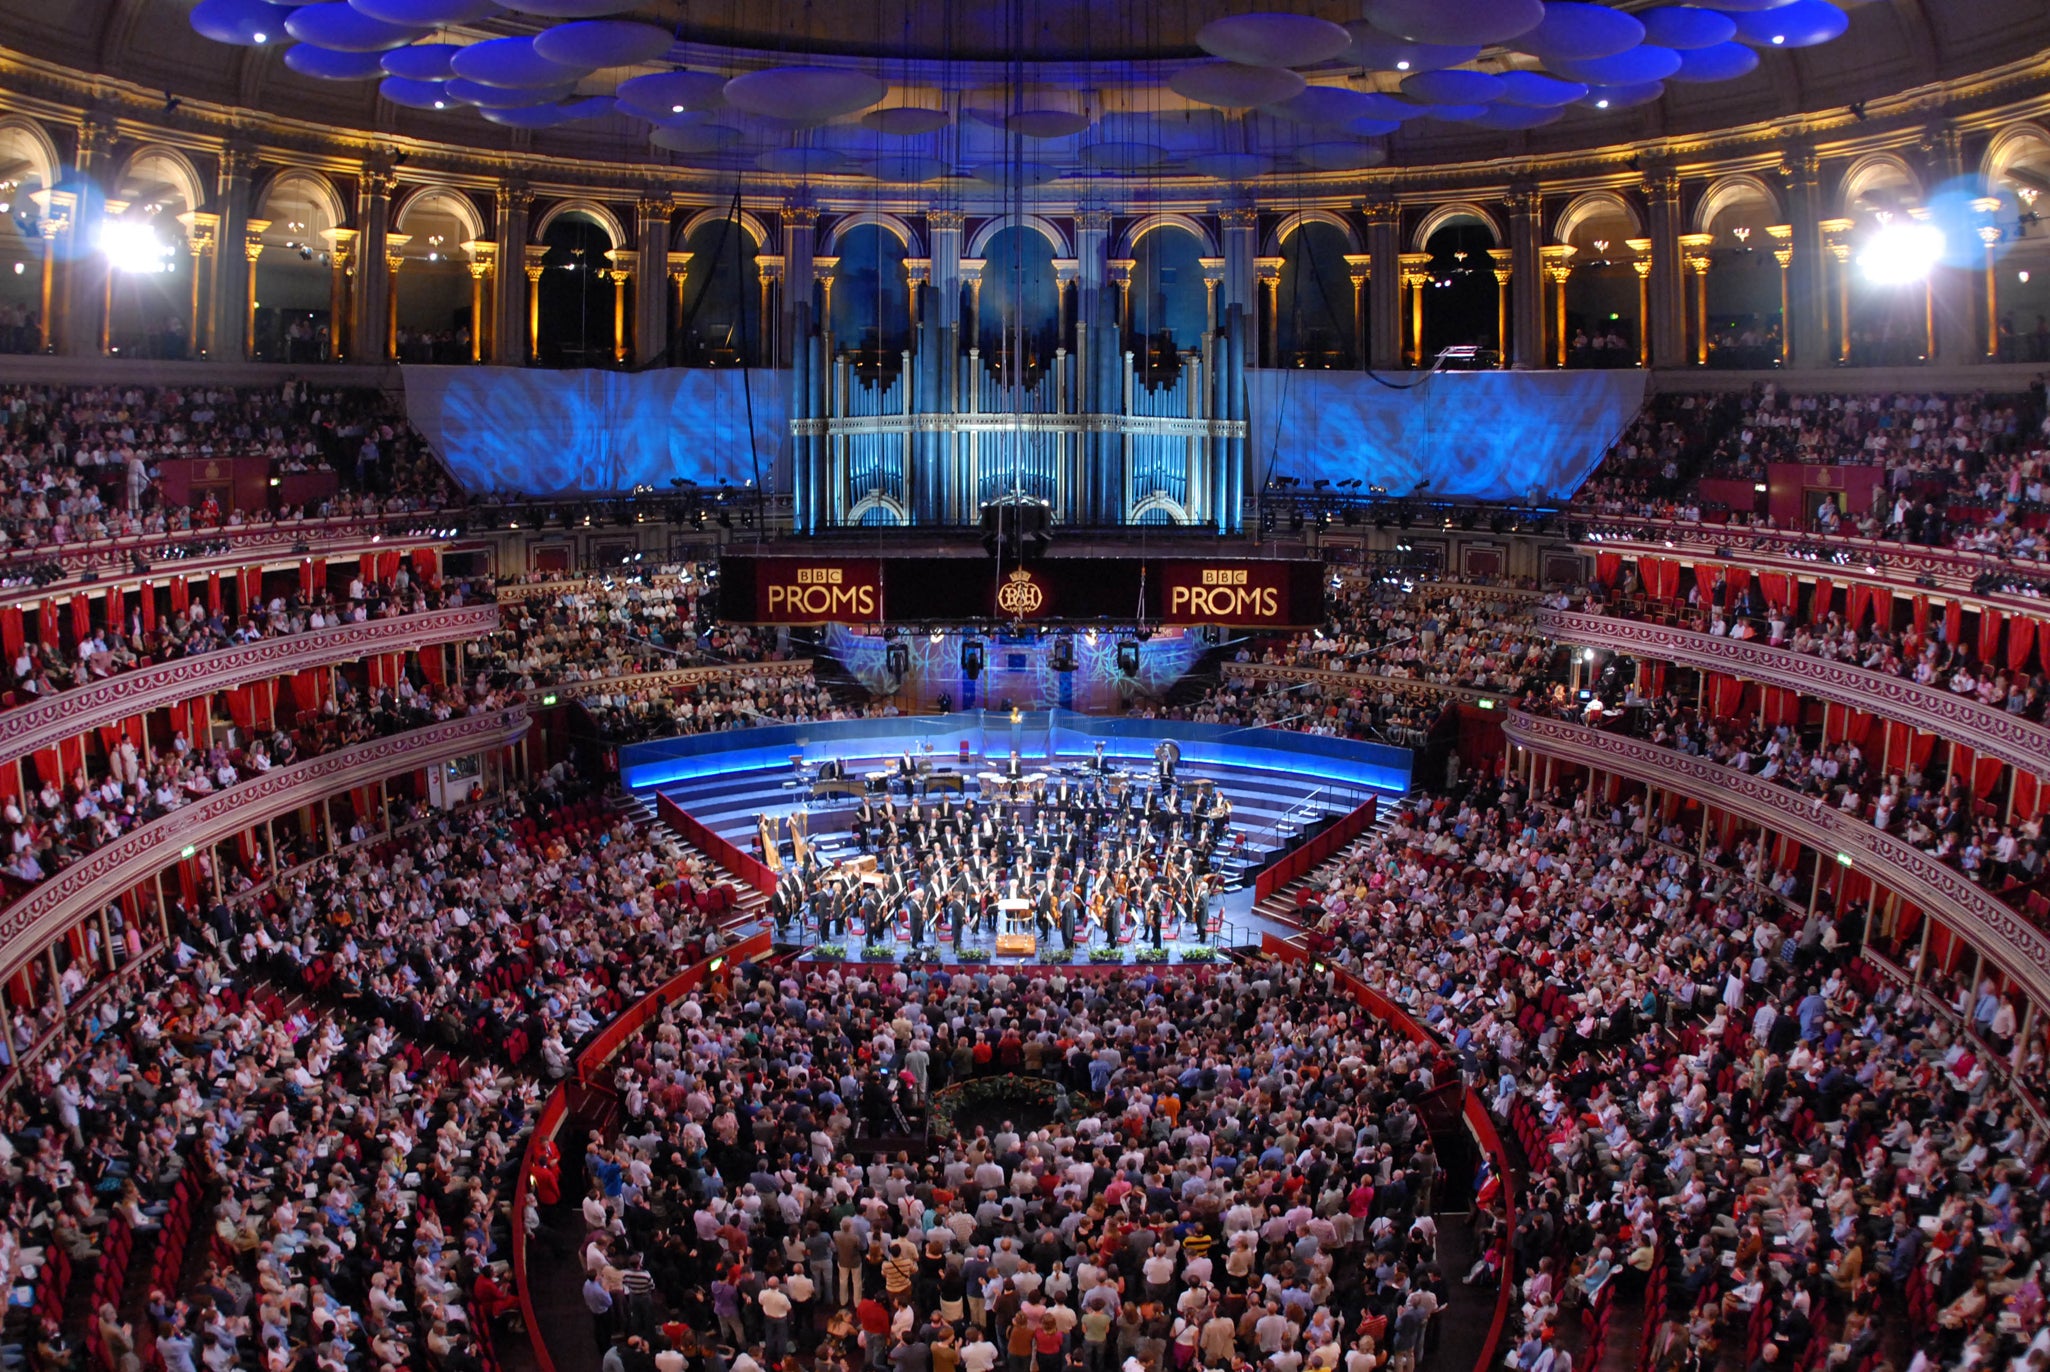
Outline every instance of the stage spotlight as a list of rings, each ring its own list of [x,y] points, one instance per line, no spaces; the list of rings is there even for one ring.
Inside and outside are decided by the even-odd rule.
[[[1893,285],[1907,284],[1923,280],[1942,258],[1946,244],[1942,231],[1931,224],[1912,222],[1886,224],[1871,237],[1857,259],[1868,280],[1876,284]]]
[[[1077,667],[1075,639],[1069,634],[1063,634],[1055,639],[1052,655],[1051,664],[1054,671],[1061,673],[1074,672]]]
[[[1140,649],[1138,642],[1130,638],[1119,641],[1116,648],[1116,667],[1120,674],[1129,677],[1136,677],[1139,671]]]
[[[972,680],[978,678],[983,671],[985,659],[985,646],[980,639],[964,639],[960,652],[960,664],[963,675]]]

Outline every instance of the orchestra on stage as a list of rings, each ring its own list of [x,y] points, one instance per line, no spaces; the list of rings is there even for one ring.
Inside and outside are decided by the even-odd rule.
[[[1222,889],[1222,877],[1211,869],[1213,855],[1232,841],[1230,801],[1207,778],[1185,784],[1176,777],[1179,750],[1169,743],[1156,752],[1152,776],[1140,782],[1110,766],[1101,755],[1052,775],[1027,769],[1015,751],[980,782],[977,796],[919,794],[923,760],[906,753],[886,774],[907,792],[902,802],[891,787],[863,794],[851,822],[859,857],[829,863],[810,839],[805,811],[789,816],[794,861],[783,869],[771,906],[780,933],[803,933],[825,943],[848,938],[907,941],[914,951],[949,942],[957,949],[992,939],[1000,953],[1056,947],[1077,953],[1141,938],[1157,949],[1182,936],[1208,941],[1210,897]],[[761,817],[762,842],[773,864],[780,859],[773,819]]]

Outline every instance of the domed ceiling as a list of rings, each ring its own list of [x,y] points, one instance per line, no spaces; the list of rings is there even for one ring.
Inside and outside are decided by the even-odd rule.
[[[28,57],[202,101],[302,121],[452,144],[798,178],[851,176],[879,184],[965,180],[1016,187],[1072,178],[1254,178],[1460,162],[1688,134],[1869,101],[2026,58],[2050,48],[2050,7],[2037,0],[1715,0],[1699,5],[1573,0],[814,0],[496,0],[71,0],[63,6],[0,0],[0,44]]]

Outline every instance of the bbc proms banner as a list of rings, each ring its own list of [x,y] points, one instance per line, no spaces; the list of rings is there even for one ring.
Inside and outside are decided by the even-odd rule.
[[[1577,490],[1641,406],[1648,374],[1628,369],[1533,371],[1443,372],[1400,390],[1357,372],[1270,370],[1248,372],[1250,434],[1256,483],[1275,475],[1343,481],[1354,479],[1396,495],[1409,495],[1423,481],[1433,497],[1509,500],[1563,500]]]
[[[509,490],[539,496],[630,491],[639,484],[667,493],[674,477],[708,487],[741,485],[759,474],[772,491],[786,486],[788,434],[785,373],[769,370],[672,368],[639,372],[445,366],[403,367],[407,416],[442,456],[467,491]]]

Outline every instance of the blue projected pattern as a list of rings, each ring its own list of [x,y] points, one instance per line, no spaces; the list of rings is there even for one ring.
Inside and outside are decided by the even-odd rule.
[[[1411,493],[1424,480],[1430,495],[1482,499],[1563,499],[1575,492],[1641,406],[1648,374],[1630,370],[1527,372],[1444,372],[1407,390],[1392,389],[1358,373],[1264,370],[1247,372],[1255,481],[1276,474],[1360,481],[1399,496]]]
[[[785,374],[761,369],[750,373],[754,445],[749,451],[749,403],[740,369],[663,369],[639,374],[591,370],[408,366],[403,369],[408,417],[435,448],[467,491],[508,490],[539,496],[628,491],[641,484],[666,492],[673,477],[707,486],[740,485],[759,474],[773,491],[788,484]]]

